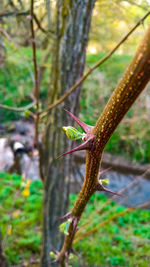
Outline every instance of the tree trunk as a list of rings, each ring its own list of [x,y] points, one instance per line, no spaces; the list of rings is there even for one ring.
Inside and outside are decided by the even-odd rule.
[[[54,249],[60,250],[64,238],[60,233],[58,227],[57,219],[66,213],[68,204],[69,188],[69,182],[71,170],[71,159],[70,155],[64,158],[57,160],[57,156],[67,150],[71,149],[71,142],[68,142],[62,132],[62,126],[72,124],[71,120],[64,112],[63,108],[65,107],[75,114],[77,114],[79,110],[79,101],[81,86],[80,86],[58,107],[49,113],[47,123],[44,140],[43,166],[44,180],[44,197],[43,210],[44,214],[43,225],[43,241],[41,266],[50,266],[50,259],[49,252]],[[49,94],[49,104],[52,103],[62,95],[82,76],[84,69],[86,48],[88,39],[92,10],[94,6],[95,0],[59,0],[57,3],[56,11],[57,9],[57,19],[56,36],[54,44],[54,53],[52,66],[51,83]]]

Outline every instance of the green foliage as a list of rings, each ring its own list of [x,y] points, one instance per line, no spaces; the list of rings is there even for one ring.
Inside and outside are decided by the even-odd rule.
[[[90,200],[89,204],[87,206],[80,223],[81,230],[79,234],[77,234],[77,240],[83,235],[101,223],[98,229],[91,234],[90,233],[74,245],[76,251],[81,254],[81,264],[83,261],[86,266],[98,267],[117,266],[144,266],[148,267],[149,265],[150,257],[147,255],[150,255],[150,229],[149,225],[150,221],[150,211],[138,209],[130,212],[126,212],[126,207],[116,205],[115,203],[111,201],[106,203],[106,197],[101,194],[95,194]],[[79,266],[81,265],[76,265],[78,260],[79,259],[74,258],[72,266]],[[73,206],[74,198],[76,197],[71,195],[71,203]],[[116,214],[115,218],[112,217]],[[118,215],[122,213],[122,215]]]
[[[32,254],[35,254],[38,259],[41,247],[41,235],[42,213],[42,203],[43,187],[41,182],[37,181],[31,182],[29,190],[29,196],[24,198],[23,191],[25,190],[25,186],[22,187],[22,177],[15,174],[11,175],[6,173],[0,173],[0,203],[3,203],[0,206],[0,226],[2,233],[3,239],[7,238],[6,239],[5,248],[5,252],[11,264],[18,264],[24,260],[29,259]]]
[[[0,94],[1,104],[17,107],[23,106],[28,104],[32,101],[33,85],[33,65],[31,60],[32,58],[32,52],[31,48],[23,47],[19,49],[19,50],[10,43],[6,41],[7,53],[5,65],[5,68],[1,69],[0,82]],[[12,120],[16,120],[21,117],[25,117],[23,113],[16,113],[11,111],[5,110],[5,112],[0,108],[0,114],[2,114],[2,121],[6,122]],[[42,100],[45,95],[45,91],[47,90],[48,83],[47,79],[45,75],[49,76],[50,75],[46,72],[44,76],[45,81],[45,85],[41,87],[40,93],[40,97]],[[41,50],[37,50],[37,61],[40,61],[44,52]],[[30,115],[26,113],[25,116]]]
[[[126,212],[127,209],[123,206],[119,206],[113,201],[108,201],[104,194],[94,194],[91,198],[88,204],[80,222],[80,234],[76,234],[76,239],[101,223],[97,230],[83,238],[82,240],[75,243],[74,248],[80,255],[81,261],[75,256],[69,258],[74,267],[83,264],[87,266],[97,267],[118,266],[143,266],[148,267],[150,251],[150,211],[138,209],[130,212]],[[7,236],[5,248],[5,252],[11,264],[19,266],[24,260],[29,261],[33,254],[38,260],[40,256],[41,242],[42,211],[41,208],[42,204],[43,186],[41,181],[35,181],[30,183],[29,191],[29,195],[25,197],[23,193],[27,186],[22,186],[22,177],[15,174],[11,175],[6,173],[0,173],[0,204],[0,226],[4,241],[7,233]],[[67,234],[69,223],[70,225],[70,220],[69,220],[59,226]],[[70,210],[76,199],[77,195],[70,194]]]

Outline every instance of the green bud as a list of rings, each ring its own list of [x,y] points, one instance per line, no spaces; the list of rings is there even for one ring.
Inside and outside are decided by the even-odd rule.
[[[26,118],[30,116],[30,114],[31,114],[29,110],[25,110],[24,113],[24,115]]]
[[[99,180],[102,185],[104,186],[109,184],[109,179],[105,178],[107,179],[101,179]]]
[[[51,258],[55,259],[56,258],[56,254],[52,251],[51,250],[49,254]]]
[[[61,224],[60,224],[59,228],[62,233],[66,235],[69,235],[68,231],[69,229],[70,224],[72,221],[72,219],[68,219],[67,221]]]
[[[67,137],[71,140],[76,140],[83,139],[85,137],[85,133],[82,133],[77,130],[73,127],[71,126],[66,126],[68,127],[63,127],[63,129],[66,133]]]

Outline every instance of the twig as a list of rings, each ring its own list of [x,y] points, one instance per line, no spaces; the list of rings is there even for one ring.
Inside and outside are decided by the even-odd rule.
[[[93,71],[101,65],[115,53],[115,52],[126,40],[135,30],[138,26],[142,24],[146,18],[150,15],[150,11],[148,12],[147,12],[145,16],[138,21],[135,26],[134,25],[131,29],[121,40],[106,56],[99,60],[96,64],[89,68],[87,72],[80,78],[78,82],[73,85],[66,93],[52,104],[46,109],[41,112],[41,118],[48,114],[46,113],[61,103],[79,86]]]
[[[34,30],[34,24],[33,20],[34,16],[34,0],[31,0],[30,15],[30,24],[31,36],[32,50],[32,54],[34,69],[34,90],[33,92],[34,98],[36,102],[37,107],[37,111],[38,111],[39,105],[38,100],[39,102],[39,95],[38,78],[37,62],[36,57],[36,44]]]
[[[109,203],[118,197],[118,195],[114,195],[110,198],[108,198],[104,204],[105,205],[100,206],[102,207],[98,209],[96,211],[97,214],[100,214]],[[134,184],[136,183],[139,177],[140,176],[138,176],[134,178],[134,180],[122,189],[117,192],[119,194],[122,196],[122,193],[129,189]],[[82,225],[81,226],[78,231],[77,233],[79,233],[83,230],[81,229],[84,229],[85,225],[87,225],[91,223],[91,219],[93,218],[88,218],[84,224]]]
[[[15,16],[24,16],[29,14],[29,10],[25,11],[17,12],[6,12],[0,13],[0,17],[4,17]]]
[[[17,112],[22,112],[31,108],[37,103],[35,101],[31,103],[26,106],[22,107],[11,107],[6,105],[0,104],[0,108],[3,109],[4,109]]]
[[[19,51],[20,47],[16,42],[15,43],[13,39],[12,41],[12,39],[8,33],[5,29],[1,27],[0,30],[1,33],[12,43],[17,47],[19,53],[22,57],[23,58],[28,69],[32,79],[33,82],[34,80],[34,79],[33,75],[32,70],[29,63],[28,63],[27,59],[22,52]]]
[[[50,33],[54,33],[54,31],[49,30],[45,30],[41,25],[41,24],[38,19],[36,15],[35,14],[34,12],[33,16],[36,23],[38,27],[42,32],[46,34]]]
[[[41,179],[43,179],[42,167],[41,162],[41,149],[39,143],[39,86],[38,71],[37,64],[36,49],[36,45],[34,29],[34,20],[33,22],[34,16],[34,0],[31,0],[30,11],[30,28],[31,32],[32,50],[32,54],[34,69],[34,87],[33,91],[34,99],[36,103],[36,112],[34,117],[35,133],[35,143],[36,143],[39,154],[39,168]]]
[[[47,32],[41,25],[38,19],[34,13],[33,16],[33,17],[38,27],[42,32],[47,33]]]
[[[140,177],[144,177],[144,176],[147,171],[147,169],[141,176],[137,176],[128,184],[117,192],[119,194],[122,196],[123,196],[122,193],[123,193],[129,189],[130,188],[137,183]],[[99,214],[103,211],[103,210],[110,202],[114,200],[118,197],[117,195],[113,195],[111,198],[107,199],[105,203],[103,204],[105,205],[100,206],[102,207],[95,212]],[[85,226],[86,225],[91,223],[92,218],[88,218],[84,224],[82,225],[81,226],[78,231],[77,234],[79,234]],[[124,200],[124,197],[121,199]],[[121,203],[120,201],[119,204]]]

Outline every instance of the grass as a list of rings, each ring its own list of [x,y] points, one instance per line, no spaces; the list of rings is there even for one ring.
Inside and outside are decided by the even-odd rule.
[[[21,176],[14,174],[12,175],[4,173],[0,173],[0,203],[3,203],[0,207],[0,228],[2,232],[2,236],[5,241],[5,252],[11,264],[19,264],[27,259],[29,259],[31,255],[39,258],[39,254],[41,249],[41,235],[42,213],[42,206],[41,208],[43,194],[42,183],[39,181],[35,181],[31,183],[30,188],[30,192],[29,196],[24,196],[23,194],[25,186]]]
[[[104,194],[94,194],[91,198],[87,206],[80,223],[80,229],[76,235],[74,248],[79,255],[79,259],[75,256],[71,256],[70,263],[73,267],[85,266],[95,267],[124,266],[149,267],[150,257],[150,211],[139,209],[130,212],[126,207],[117,205],[115,202],[108,200]],[[5,253],[11,265],[19,266],[26,262],[28,267],[30,260],[34,258],[38,261],[40,259],[41,243],[42,211],[42,204],[43,188],[41,180],[32,182],[27,186],[27,182],[23,181],[22,177],[15,174],[11,175],[6,173],[0,173],[0,224],[3,240],[5,240]],[[77,196],[75,195],[70,195],[70,210],[73,205]],[[96,230],[94,231],[95,226]]]

